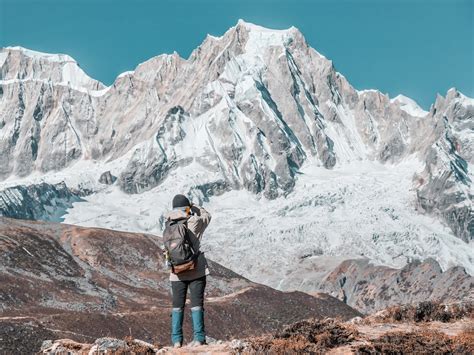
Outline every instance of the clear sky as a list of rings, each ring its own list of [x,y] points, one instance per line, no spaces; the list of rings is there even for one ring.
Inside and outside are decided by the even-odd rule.
[[[474,0],[239,0],[40,0],[0,0],[0,46],[20,45],[35,50],[56,53],[66,53],[74,57],[89,75],[109,85],[120,72],[134,69],[137,64],[159,54],[176,51],[186,59],[192,50],[202,42],[206,34],[221,35],[240,18],[267,27],[279,29],[295,26],[302,31],[310,45],[333,61],[337,69],[358,89],[376,88],[393,96],[402,93],[416,100],[424,109],[433,103],[437,92],[443,94],[453,85],[468,96],[474,97]]]

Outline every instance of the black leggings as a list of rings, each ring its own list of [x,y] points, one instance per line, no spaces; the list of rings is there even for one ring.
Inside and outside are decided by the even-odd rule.
[[[193,280],[189,281],[171,281],[172,289],[172,303],[174,308],[184,309],[185,305],[187,290],[189,286],[191,303],[191,308],[199,307],[203,309],[204,297],[204,292],[206,284],[206,276]]]

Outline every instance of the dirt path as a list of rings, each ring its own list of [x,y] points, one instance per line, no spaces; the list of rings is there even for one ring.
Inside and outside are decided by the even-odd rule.
[[[236,297],[252,289],[254,287],[250,286],[248,287],[246,287],[238,291],[222,296],[214,297],[210,297],[206,298],[206,302],[219,302],[228,300]]]

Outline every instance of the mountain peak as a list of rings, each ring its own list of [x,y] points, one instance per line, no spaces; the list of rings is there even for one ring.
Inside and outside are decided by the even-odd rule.
[[[306,46],[306,42],[303,35],[296,27],[292,27],[285,29],[272,29],[258,25],[239,19],[236,26],[230,28],[226,33],[230,33],[232,37],[235,35],[244,40],[242,42],[245,48],[244,52],[253,53],[261,53],[262,48],[271,47],[286,47],[292,43],[299,43],[303,46]]]
[[[434,108],[438,109],[444,105],[448,105],[451,103],[458,103],[465,107],[472,106],[474,107],[474,98],[468,97],[454,87],[451,87],[444,96],[439,93],[437,93],[435,101],[433,105]]]
[[[229,28],[224,35],[218,36],[207,34],[207,37],[215,40],[219,40],[225,37],[225,34],[230,33],[228,32],[242,31],[260,36],[264,36],[282,37],[290,37],[296,34],[302,37],[304,36],[301,33],[296,27],[292,26],[288,28],[284,29],[273,29],[262,26],[246,21],[242,19],[237,20],[237,24]]]
[[[33,59],[42,59],[53,62],[70,62],[77,63],[71,56],[64,54],[54,54],[37,51],[29,49],[19,46],[10,46],[2,48],[2,52],[19,52],[23,55],[29,57]]]
[[[19,46],[8,47],[0,48],[0,67],[4,71],[1,80],[4,82],[19,80],[24,81],[32,80],[50,82],[61,85],[66,85],[80,91],[94,90],[94,91],[106,88],[101,82],[91,78],[82,70],[77,62],[71,56],[64,54],[54,54],[46,53],[29,49]]]
[[[423,110],[417,103],[416,101],[410,98],[400,94],[395,97],[390,101],[393,102],[397,102],[402,110],[413,116],[422,117],[426,116],[428,113],[428,111]]]
[[[298,31],[296,27],[292,26],[291,27],[287,29],[283,29],[279,30],[280,29],[272,29],[251,23],[246,21],[242,19],[239,19],[237,23],[236,27],[244,28],[248,30],[262,32],[267,32],[282,33],[289,32]]]

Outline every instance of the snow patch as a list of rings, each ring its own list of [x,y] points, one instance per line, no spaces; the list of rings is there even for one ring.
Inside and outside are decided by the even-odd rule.
[[[45,59],[49,61],[56,62],[72,62],[76,63],[76,62],[73,58],[68,55],[64,54],[53,54],[36,51],[19,46],[9,46],[4,48],[7,50],[18,51],[22,52],[25,55],[32,58]]]
[[[6,52],[0,52],[0,67],[2,67],[6,60],[8,56],[8,53]]]
[[[400,109],[406,112],[412,116],[421,117],[422,117],[426,116],[429,112],[422,109],[414,100],[403,95],[399,95],[389,101],[392,103],[397,103],[400,105]]]
[[[128,71],[124,72],[118,75],[117,78],[117,79],[120,78],[128,76],[132,76],[134,75],[134,71]]]
[[[64,82],[54,83],[49,80],[45,79],[12,79],[8,80],[0,80],[0,84],[3,85],[18,84],[16,83],[36,82],[54,86],[58,86],[63,87],[90,95],[94,97],[99,97],[103,95],[110,90],[111,86],[105,88],[100,90],[90,90],[79,86],[73,85],[69,82]]]

